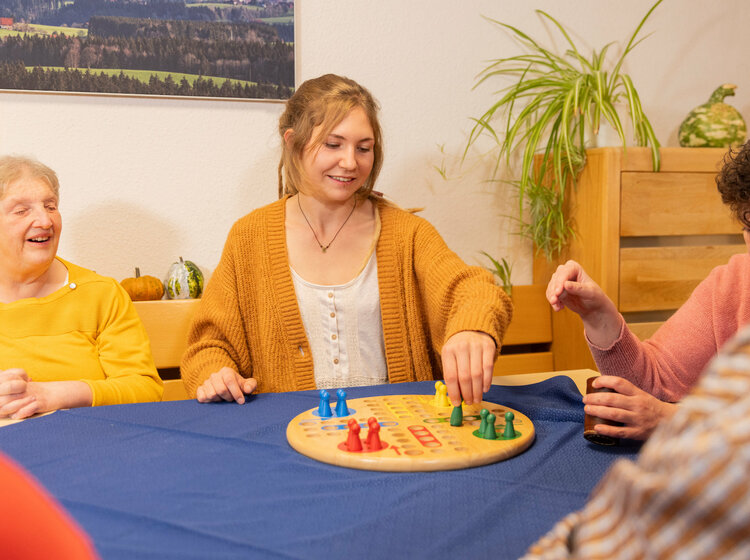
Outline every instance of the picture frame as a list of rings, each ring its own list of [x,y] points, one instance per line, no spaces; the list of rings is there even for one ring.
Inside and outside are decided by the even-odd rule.
[[[0,90],[5,91],[226,99],[285,100],[294,92],[294,1],[284,0],[6,0],[0,7]]]

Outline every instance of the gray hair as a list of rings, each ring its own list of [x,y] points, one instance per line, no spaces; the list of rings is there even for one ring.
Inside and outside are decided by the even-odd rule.
[[[0,200],[4,197],[7,189],[10,184],[22,177],[26,176],[44,180],[49,186],[55,196],[59,199],[59,181],[56,173],[52,169],[35,159],[30,157],[20,156],[7,156],[0,156]]]

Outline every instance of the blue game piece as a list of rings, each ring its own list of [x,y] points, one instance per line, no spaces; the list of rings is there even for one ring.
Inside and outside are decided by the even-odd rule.
[[[336,405],[336,416],[341,417],[349,415],[349,410],[347,406],[346,399],[347,395],[345,391],[341,389],[338,389],[336,394],[338,399]]]
[[[318,412],[319,416],[324,418],[328,418],[333,416],[333,414],[330,405],[330,395],[328,391],[324,390],[320,390],[320,402]]]

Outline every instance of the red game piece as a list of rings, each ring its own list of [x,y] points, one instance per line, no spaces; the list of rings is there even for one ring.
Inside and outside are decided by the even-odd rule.
[[[363,447],[359,435],[361,428],[358,422],[352,417],[347,424],[349,428],[349,432],[348,437],[346,443],[346,447],[348,451],[353,452],[358,451],[362,451]]]
[[[368,424],[368,434],[366,442],[366,445],[369,451],[374,451],[382,449],[382,444],[379,437],[380,425],[375,417],[370,417],[367,422]]]

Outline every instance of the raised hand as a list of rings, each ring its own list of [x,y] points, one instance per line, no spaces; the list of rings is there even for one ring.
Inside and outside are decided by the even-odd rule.
[[[614,304],[599,286],[586,273],[579,263],[570,260],[559,266],[549,281],[546,292],[546,296],[554,311],[558,311],[567,308],[579,315],[583,322],[588,339],[597,346],[607,348],[619,337],[622,326],[620,316]]]

